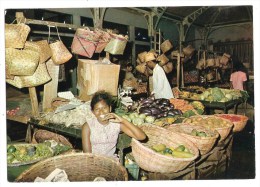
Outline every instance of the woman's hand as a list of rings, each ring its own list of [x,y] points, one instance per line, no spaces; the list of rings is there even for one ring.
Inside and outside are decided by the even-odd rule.
[[[121,123],[122,123],[123,119],[114,113],[109,113],[105,115],[103,119],[105,122],[105,120],[109,120],[110,122]]]

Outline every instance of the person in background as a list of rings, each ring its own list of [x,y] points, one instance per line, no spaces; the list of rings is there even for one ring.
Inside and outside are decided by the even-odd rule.
[[[233,64],[233,70],[231,75],[230,76],[230,87],[231,89],[246,90],[246,86],[247,76],[244,69],[243,64],[234,58],[233,60],[232,58]]]
[[[127,63],[126,68],[125,79],[128,80],[136,80],[136,79],[133,73],[133,65],[131,63]]]
[[[160,98],[164,98],[169,99],[174,97],[173,94],[170,84],[162,67],[157,63],[156,58],[156,54],[152,52],[148,52],[145,57],[145,62],[148,67],[153,70],[153,75],[152,80],[153,86],[153,90],[151,94],[155,94],[154,95],[156,99]]]
[[[114,113],[111,113],[112,108],[111,107],[111,95],[104,91],[100,91],[95,93],[91,101],[91,109],[96,118],[89,119],[82,127],[82,142],[83,152],[99,154],[110,157],[116,158],[115,151],[118,138],[120,130],[129,136],[138,140],[144,140],[146,137],[145,133],[138,127],[134,125],[130,122]]]

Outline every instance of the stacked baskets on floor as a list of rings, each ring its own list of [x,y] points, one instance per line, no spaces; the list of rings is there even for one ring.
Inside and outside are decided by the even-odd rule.
[[[204,155],[211,151],[218,139],[219,135],[220,134],[216,131],[213,131],[202,126],[197,125],[193,125],[182,123],[180,124],[176,124],[170,125],[165,127],[166,129],[174,132],[179,134],[183,136],[194,143],[197,147],[199,150],[201,155]],[[191,134],[194,129],[199,132],[204,132],[208,135],[205,137],[195,136]]]
[[[33,182],[36,177],[46,178],[51,172],[58,168],[65,171],[68,176],[69,182],[76,181],[94,181],[95,178],[99,177],[103,177],[107,181],[128,181],[128,175],[126,170],[119,162],[112,158],[102,156],[89,153],[75,153],[73,154],[61,155],[50,158],[42,161],[32,166],[27,170],[20,174],[16,180],[16,182]]]
[[[153,125],[143,125],[139,127],[144,131],[147,136],[147,140],[143,142],[138,141],[132,138],[132,153],[134,157],[137,164],[143,169],[152,172],[168,173],[181,171],[186,168],[199,156],[199,152],[196,146],[190,141],[184,137],[178,134],[157,126]],[[183,145],[188,148],[190,152],[194,154],[194,156],[190,158],[176,158],[160,154],[152,150],[150,147],[157,144],[163,144],[167,147],[176,147],[179,145]]]

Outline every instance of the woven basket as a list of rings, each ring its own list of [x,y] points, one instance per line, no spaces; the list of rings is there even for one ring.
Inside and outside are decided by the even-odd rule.
[[[24,24],[25,23],[20,23],[16,24],[5,24],[5,48],[23,48],[26,40],[30,31],[30,27],[29,26]]]
[[[5,59],[8,72],[7,74],[21,76],[27,76],[32,75],[34,74],[39,63],[39,53],[34,51],[25,49],[26,50],[22,50],[11,48],[6,48],[5,51],[6,58]]]
[[[55,141],[64,145],[66,145],[70,147],[71,148],[73,147],[71,143],[63,136],[46,130],[40,130],[42,129],[35,131],[33,135],[32,142],[33,143],[42,143],[47,140],[55,140]]]
[[[165,53],[171,49],[173,48],[173,47],[172,43],[168,40],[165,40],[161,45],[160,47],[163,53]]]
[[[188,57],[192,56],[195,50],[191,45],[186,46],[188,47],[183,48],[183,52],[186,57]]]
[[[220,64],[225,65],[227,65],[229,61],[230,57],[230,55],[226,53],[224,53],[222,57],[220,59]]]
[[[67,48],[63,43],[61,40],[57,40],[56,42],[52,43],[49,45],[51,49],[52,55],[52,57],[51,57],[54,63],[58,65],[61,64],[63,64],[69,61],[72,57],[72,55]]]
[[[28,49],[39,53],[40,56],[39,63],[43,63],[47,61],[52,55],[51,50],[50,48],[47,40],[40,40],[42,41],[28,42],[28,40],[25,44],[25,45],[24,49]]]
[[[105,51],[111,54],[116,55],[122,55],[124,52],[127,42],[127,37],[125,37],[118,35],[115,34],[111,34],[111,39],[106,46],[104,50]]]
[[[219,119],[224,120],[228,123],[227,124],[225,127],[214,128],[210,128],[211,130],[215,130],[219,133],[220,137],[219,142],[224,141],[230,133],[232,130],[233,126],[232,122],[229,121],[219,117],[212,115],[202,115],[198,116],[193,116],[189,118],[187,118],[182,122],[186,123],[190,123],[187,121],[189,119],[193,119],[198,117],[202,117],[204,119],[211,117],[213,117],[217,120]],[[202,125],[203,127],[203,124],[196,124],[197,125]],[[191,123],[192,124],[193,124],[195,123]]]
[[[46,64],[44,63],[40,64],[39,64],[34,74],[30,76],[15,76],[14,79],[6,79],[6,82],[18,88],[31,87],[38,86],[46,83],[51,80],[51,78],[46,67]]]
[[[167,173],[176,172],[180,171],[184,169],[189,165],[199,156],[199,152],[197,147],[190,141],[184,137],[178,134],[157,126],[153,125],[143,125],[139,127],[144,131],[148,138],[148,141],[144,143],[139,142],[133,138],[131,143],[132,147],[132,153],[134,157],[136,162],[139,166],[145,170],[153,172]],[[163,155],[159,153],[154,152],[150,147],[157,144],[164,144],[168,147],[178,147],[179,145],[183,145],[189,149],[195,156],[191,158],[176,158]]]
[[[230,120],[233,124],[234,125],[233,130],[233,132],[239,132],[243,130],[247,123],[248,119],[248,117],[243,115],[231,114],[215,114],[216,116],[226,119],[228,119],[224,117],[226,116],[230,116],[231,117],[235,116],[240,118],[242,120],[238,121],[234,121]]]
[[[145,57],[147,53],[146,51],[143,52],[138,54],[138,59],[141,63],[145,62]]]
[[[184,124],[178,124],[166,126],[165,128],[181,135],[187,138],[187,139],[191,141],[197,146],[199,150],[201,155],[204,155],[208,153],[214,146],[219,136],[218,132],[217,131],[213,131],[202,126],[199,126],[187,124],[183,123]],[[195,129],[200,132],[204,132],[208,135],[210,135],[207,137],[202,137],[190,135],[193,129]]]
[[[165,73],[169,74],[168,73],[172,72],[173,68],[173,63],[170,62],[168,63],[163,66],[162,66],[165,72]]]
[[[157,57],[157,61],[159,61],[159,65],[162,66],[163,66],[169,62],[169,59],[163,54]]]
[[[32,166],[27,170],[20,174],[16,180],[16,182],[33,182],[36,177],[46,178],[51,172],[57,168],[64,170],[68,176],[69,181],[73,182],[80,181],[93,181],[97,177],[104,177],[108,181],[128,181],[128,175],[126,169],[117,161],[112,158],[107,157],[99,155],[88,153],[72,153],[74,154],[61,155],[49,158],[38,163]]]

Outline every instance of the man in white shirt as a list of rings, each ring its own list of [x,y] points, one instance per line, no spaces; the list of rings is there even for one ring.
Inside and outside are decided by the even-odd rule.
[[[158,64],[157,65],[155,53],[149,52],[148,52],[145,57],[145,61],[147,66],[151,69],[153,70],[153,79],[152,77],[153,83],[153,88],[152,95],[153,93],[156,99],[161,98],[165,98],[167,99],[174,98],[171,87],[169,83],[165,73],[162,67]]]

